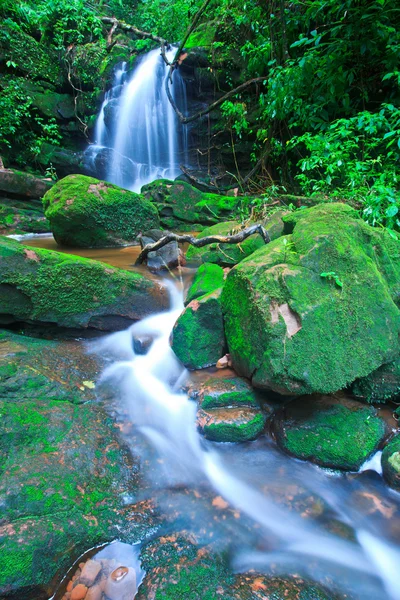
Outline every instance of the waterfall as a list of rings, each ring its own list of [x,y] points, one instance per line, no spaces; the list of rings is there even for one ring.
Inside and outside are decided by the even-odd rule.
[[[181,173],[179,165],[187,162],[187,134],[178,119],[168,99],[165,89],[165,83],[170,71],[160,54],[159,49],[155,49],[143,56],[130,74],[126,73],[126,62],[116,69],[112,88],[106,93],[96,124],[94,134],[94,142],[86,152],[89,170],[101,178],[138,193],[143,185],[159,178],[173,179]],[[175,100],[184,113],[187,105],[185,84],[178,71],[175,71],[171,88]],[[167,59],[172,60],[177,48],[173,48],[166,52]]]
[[[170,333],[183,308],[182,295],[168,282],[171,295],[171,310],[151,316],[135,324],[125,331],[116,333],[92,344],[92,350],[113,358],[114,362],[103,372],[101,381],[108,381],[126,403],[129,419],[148,440],[159,456],[157,470],[163,469],[165,488],[181,484],[192,487],[204,479],[232,506],[251,519],[260,533],[266,541],[266,550],[246,544],[238,526],[234,533],[237,552],[234,561],[238,570],[253,569],[269,572],[272,567],[275,574],[299,573],[312,578],[319,573],[322,580],[331,577],[347,593],[347,586],[354,587],[357,599],[370,600],[400,600],[397,572],[400,550],[384,533],[381,522],[369,514],[367,519],[352,508],[351,498],[352,488],[348,488],[346,481],[331,477],[314,467],[269,451],[272,455],[263,455],[262,473],[266,481],[279,477],[285,485],[292,486],[298,481],[304,482],[310,493],[322,498],[332,512],[353,528],[355,538],[332,534],[319,522],[287,509],[264,493],[263,489],[245,481],[252,467],[247,454],[243,465],[231,463],[233,455],[225,462],[217,444],[206,443],[196,430],[196,404],[180,391],[186,372],[176,358],[169,344]],[[131,338],[136,336],[144,336],[154,339],[147,355],[135,355]],[[287,461],[291,461],[286,481],[283,467]]]

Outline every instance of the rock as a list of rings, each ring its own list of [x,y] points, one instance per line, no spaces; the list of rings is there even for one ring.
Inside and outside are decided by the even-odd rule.
[[[37,156],[37,162],[47,168],[50,164],[55,169],[58,177],[60,178],[71,174],[84,173],[86,168],[85,161],[86,152],[80,151],[75,151],[45,142],[41,146],[39,154]]]
[[[88,588],[84,585],[80,583],[77,585],[72,589],[70,599],[73,600],[84,600],[85,597],[88,590]]]
[[[383,440],[387,432],[384,421],[379,417],[375,408],[344,397],[328,396],[305,396],[292,401],[279,411],[273,421],[273,428],[278,445],[284,450],[295,457],[313,462],[322,466],[338,469],[355,471],[376,451]]]
[[[223,269],[217,265],[206,263],[199,267],[197,271],[190,287],[187,293],[185,304],[187,304],[201,296],[210,293],[219,288],[222,288],[225,275]]]
[[[274,241],[255,252],[232,269],[226,279],[221,298],[227,342],[235,370],[240,374],[250,378],[255,387],[271,389],[282,394],[329,393],[343,388],[398,356],[400,349],[400,286],[399,243],[385,231],[372,228],[363,222],[351,207],[332,203],[298,211],[284,218],[289,234]]]
[[[133,349],[136,355],[146,355],[151,346],[153,342],[153,338],[150,336],[144,336],[144,335],[140,337],[134,337],[133,340]]]
[[[0,198],[0,234],[8,235],[13,234],[36,233],[44,233],[50,231],[50,225],[44,214],[42,206],[37,204],[32,200],[28,202]]]
[[[136,580],[136,574],[134,568],[120,567],[111,573],[111,574],[107,579],[104,588],[105,595],[111,600],[133,600],[137,591]]]
[[[351,390],[356,397],[361,398],[369,402],[385,402],[389,400],[397,400],[400,395],[400,357],[397,360],[383,365],[365,377],[356,380],[353,384]]]
[[[146,260],[148,268],[152,271],[169,270],[177,267],[178,265],[183,264],[183,255],[176,241],[172,241],[159,249],[149,253]],[[142,250],[147,244],[151,244],[160,239],[169,233],[169,231],[155,230],[154,229],[144,233],[139,239]]]
[[[231,358],[229,353],[227,354],[225,354],[222,358],[217,361],[216,366],[217,369],[222,369],[230,367],[232,367],[232,363]]]
[[[71,175],[59,181],[44,197],[43,201],[46,216],[49,220],[52,232],[57,242],[61,245],[82,248],[94,248],[122,246],[133,243],[140,232],[158,226],[159,222],[157,212],[154,206],[139,195],[109,183],[81,175]]]
[[[43,197],[48,190],[54,185],[54,181],[38,177],[26,172],[10,169],[0,169],[0,191],[8,193],[19,197],[28,198],[34,198],[39,199]]]
[[[135,321],[151,314],[167,308],[168,300],[164,289],[156,283],[139,274],[112,267],[96,261],[42,249],[31,249],[9,238],[0,237],[0,322],[22,321],[47,324],[51,322],[64,327],[85,328],[90,327],[107,330],[121,329]]]
[[[84,565],[80,577],[80,582],[87,587],[89,587],[93,585],[96,579],[102,568],[101,564],[98,561],[89,559]]]
[[[117,124],[120,111],[120,98],[112,98],[106,105],[104,109],[104,122],[107,128],[110,130]]]
[[[261,410],[256,410],[248,408],[234,408],[232,407],[228,409],[222,408],[209,409],[206,411],[200,409],[197,414],[197,424],[201,432],[207,439],[218,442],[240,442],[254,440],[263,432],[267,417]]]
[[[199,369],[214,365],[225,352],[225,341],[220,301],[221,289],[218,289],[189,303],[178,319],[173,329],[171,346],[179,360],[189,369]]]
[[[257,249],[264,247],[264,242],[259,234],[254,234],[239,244],[219,244],[215,243],[199,248],[193,246],[189,246],[186,255],[188,261],[208,263],[208,262],[217,264],[223,266],[233,266],[252,254]],[[197,235],[198,239],[213,235],[222,235],[224,236],[239,232],[243,228],[238,221],[227,221],[229,222],[220,223],[207,228]],[[282,213],[275,213],[270,220],[263,223],[269,234],[272,241],[283,234],[283,228]]]
[[[206,410],[214,408],[243,407],[249,407],[258,409],[263,402],[264,398],[262,393],[253,389],[247,380],[233,374],[223,377],[211,377],[201,384],[199,388],[190,388],[190,396],[198,401],[202,409]]]
[[[102,600],[103,596],[103,581],[102,583],[96,584],[89,588],[86,596],[85,600]]]
[[[383,476],[387,483],[396,490],[400,491],[400,436],[398,433],[385,447],[382,454],[382,462]]]
[[[141,193],[157,207],[160,217],[161,226],[173,230],[189,230],[195,224],[207,225],[214,224],[227,218],[238,209],[240,199],[238,198],[203,192],[184,182],[175,182],[167,180],[158,180],[142,187]]]
[[[94,145],[90,145],[85,151],[82,157],[81,169],[73,171],[73,173],[83,173],[86,175],[106,180],[108,175],[109,167],[115,159],[115,151],[111,148],[101,147]],[[131,160],[126,157],[120,157],[119,161],[120,165],[121,175],[126,178],[131,177],[132,165]],[[70,174],[70,172],[64,174]]]

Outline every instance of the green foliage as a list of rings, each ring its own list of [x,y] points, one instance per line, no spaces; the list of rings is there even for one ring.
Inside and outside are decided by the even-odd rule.
[[[340,279],[338,275],[333,271],[329,271],[331,272],[324,272],[320,273],[321,277],[326,279],[329,281],[334,281],[337,286],[341,288],[343,288],[343,283]]]

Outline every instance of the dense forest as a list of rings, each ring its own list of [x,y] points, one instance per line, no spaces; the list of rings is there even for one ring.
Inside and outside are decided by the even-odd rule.
[[[49,146],[73,147],[90,135],[104,90],[109,86],[112,68],[120,59],[129,60],[132,65],[139,54],[157,45],[153,38],[160,37],[171,43],[181,41],[188,29],[195,24],[184,50],[199,49],[193,61],[203,65],[202,76],[211,82],[214,101],[252,79],[256,82],[229,96],[214,112],[205,147],[197,149],[204,156],[216,147],[228,160],[235,186],[258,197],[262,207],[279,194],[322,195],[349,200],[362,210],[364,217],[370,224],[398,228],[398,175],[400,152],[399,65],[400,49],[399,29],[400,9],[394,0],[376,0],[372,2],[330,1],[207,2],[202,6],[194,1],[84,2],[79,0],[47,2],[10,2],[2,0],[0,12],[3,23],[0,42],[2,62],[1,79],[0,151],[5,165],[57,171]],[[137,35],[125,27],[112,27],[112,17],[151,36]],[[60,94],[65,104],[63,114],[54,114],[55,94]],[[72,106],[68,101],[68,94],[74,98]]]

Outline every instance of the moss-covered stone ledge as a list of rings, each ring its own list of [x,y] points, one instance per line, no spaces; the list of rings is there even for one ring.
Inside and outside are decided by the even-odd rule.
[[[0,237],[0,322],[26,321],[36,323],[53,323],[63,327],[78,328],[91,327],[106,330],[122,329],[132,322],[168,307],[168,299],[166,291],[163,287],[141,274],[121,270],[96,261],[42,249],[32,249],[6,237]]]

